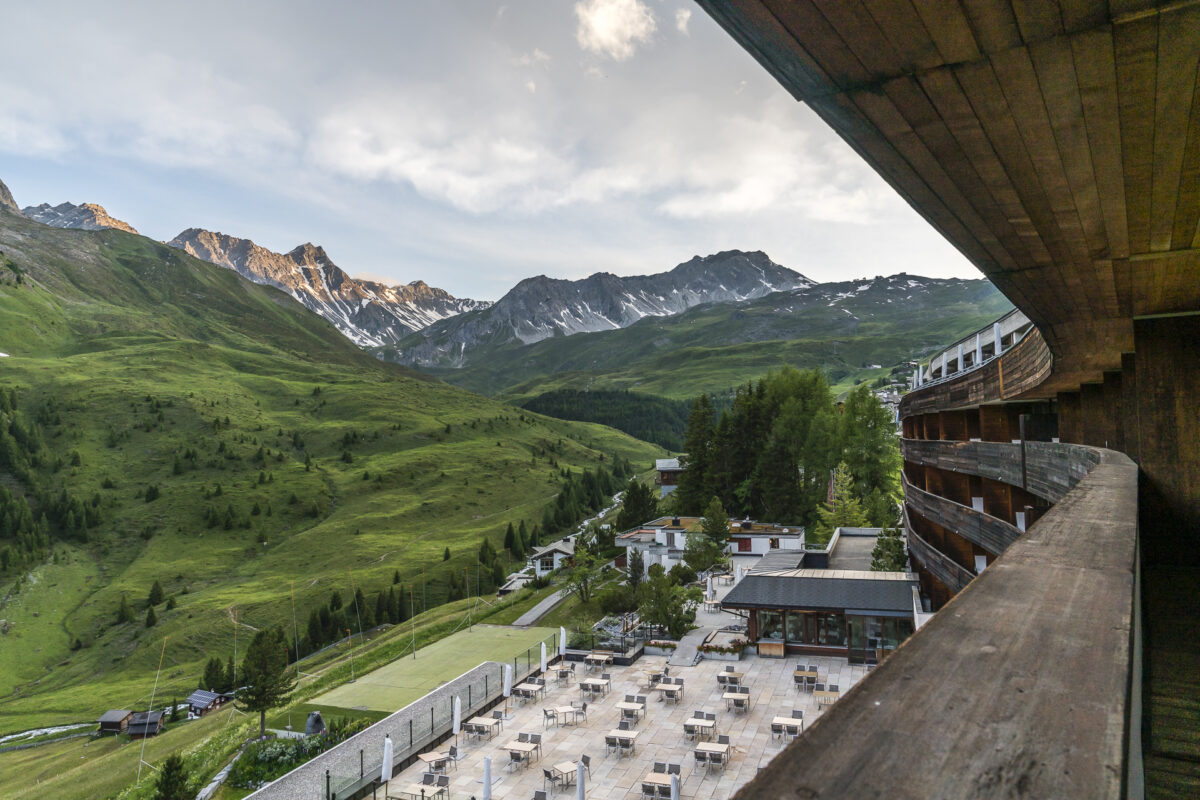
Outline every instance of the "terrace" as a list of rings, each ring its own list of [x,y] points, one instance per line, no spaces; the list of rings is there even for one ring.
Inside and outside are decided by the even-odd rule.
[[[558,682],[556,667],[550,666],[544,695],[523,702],[514,696],[509,702],[509,718],[489,736],[458,735],[459,759],[456,766],[447,762],[450,799],[483,797],[484,757],[491,757],[492,797],[527,799],[544,790],[548,797],[574,797],[575,787],[550,786],[543,771],[573,765],[586,753],[590,758],[590,778],[585,776],[586,796],[594,800],[641,797],[644,779],[670,785],[666,773],[654,773],[655,762],[680,766],[680,796],[684,798],[726,798],[748,781],[787,744],[788,736],[771,733],[775,717],[792,718],[793,709],[803,712],[803,726],[811,725],[835,698],[795,687],[794,670],[816,665],[820,684],[836,684],[843,694],[866,675],[866,667],[848,665],[846,659],[829,657],[751,658],[734,663],[703,659],[697,666],[670,668],[670,678],[683,678],[683,697],[677,704],[663,700],[661,691],[649,688],[650,677],[666,668],[666,657],[645,656],[629,667],[608,667],[589,672],[583,663],[575,663],[575,677]],[[645,696],[644,710],[627,735],[634,735],[632,753],[619,753],[606,746],[606,737],[619,727],[626,695]],[[717,678],[728,667],[741,673],[740,684],[749,689],[749,710],[733,711],[725,696],[728,687]],[[718,743],[717,736],[729,736],[727,763],[720,769],[697,764],[695,754],[698,744]],[[530,755],[528,766],[510,767],[510,745],[522,733],[542,735],[541,750]],[[420,761],[393,777],[386,794],[397,798],[412,797],[403,791],[419,783],[429,764]],[[684,724],[699,710],[716,714],[716,729],[711,738],[688,739]],[[580,681],[607,673],[611,678],[608,693],[594,699],[581,696]],[[586,717],[565,713],[552,721],[544,710],[580,705],[587,699]],[[433,749],[443,753],[455,742],[452,738]]]

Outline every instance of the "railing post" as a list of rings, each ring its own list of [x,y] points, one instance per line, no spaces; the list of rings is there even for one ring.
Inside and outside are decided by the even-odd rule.
[[[325,772],[326,793],[325,791],[326,800],[331,800],[331,780],[330,771],[327,769]]]

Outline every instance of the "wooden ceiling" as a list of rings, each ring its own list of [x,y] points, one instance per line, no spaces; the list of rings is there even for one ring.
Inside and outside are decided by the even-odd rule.
[[[699,0],[700,4],[797,98],[810,106],[1040,327],[1055,356],[1055,370],[1042,395],[1101,379],[1101,371],[1120,369],[1120,353],[1133,351],[1133,317],[1200,311],[1200,17],[1200,0],[1179,2],[1048,0]]]

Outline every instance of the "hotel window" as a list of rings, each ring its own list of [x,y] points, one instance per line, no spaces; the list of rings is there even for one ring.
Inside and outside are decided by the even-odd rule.
[[[784,616],[782,612],[776,611],[758,610],[758,615],[759,639],[769,639],[784,640]]]
[[[780,545],[780,541],[779,538],[769,538],[769,549],[779,549]]]
[[[748,538],[739,538],[737,541],[737,550],[740,552],[751,552],[752,548],[752,541]]]

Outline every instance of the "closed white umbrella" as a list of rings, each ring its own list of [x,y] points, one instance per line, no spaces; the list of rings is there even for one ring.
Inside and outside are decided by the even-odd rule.
[[[577,787],[576,800],[585,800],[584,769],[584,765],[581,761],[577,763]]]
[[[541,671],[543,675],[547,672],[548,667],[547,662],[547,652],[546,643],[543,641],[541,645],[540,655],[541,657],[540,661]]]
[[[485,757],[483,761],[483,789],[482,796],[483,800],[491,800],[491,757]]]
[[[670,777],[671,779],[671,800],[679,800],[680,794],[680,790],[678,776],[673,772]]]
[[[389,782],[392,776],[393,762],[393,746],[390,736],[385,736],[385,741],[383,747],[383,756],[380,781],[384,783]]]
[[[567,646],[567,639],[565,627],[560,626],[559,637],[559,656],[565,659]]]
[[[507,698],[511,696],[512,686],[512,665],[506,663],[504,671],[503,688],[502,693],[503,697]]]
[[[740,564],[735,564],[735,583],[739,583],[742,577],[742,573]]]
[[[713,577],[710,573],[707,577],[707,598],[711,601],[714,597]]]
[[[461,724],[461,700],[459,696],[455,696],[453,700],[453,720],[452,724],[453,734],[456,738],[460,732]]]

